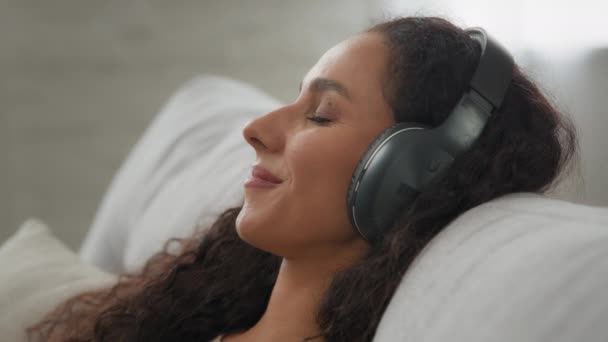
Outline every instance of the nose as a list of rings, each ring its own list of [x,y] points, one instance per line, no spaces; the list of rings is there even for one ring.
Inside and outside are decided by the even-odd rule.
[[[284,117],[285,106],[248,122],[243,129],[242,133],[245,140],[259,153],[262,151],[271,152],[276,152],[281,150],[285,140],[286,124]]]

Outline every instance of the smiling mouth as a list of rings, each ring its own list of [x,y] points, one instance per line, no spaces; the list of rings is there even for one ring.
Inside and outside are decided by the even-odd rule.
[[[279,184],[283,182],[283,180],[276,176],[266,169],[260,165],[254,165],[252,169],[252,177],[255,178],[261,179],[268,182],[272,183]]]
[[[273,182],[254,176],[252,176],[245,181],[244,185],[245,187],[264,188],[270,188],[278,186],[280,183]]]
[[[283,182],[283,179],[281,179],[265,168],[259,164],[255,164],[252,168],[251,176],[245,181],[244,186],[250,188],[248,187],[257,188],[271,188],[275,187]]]

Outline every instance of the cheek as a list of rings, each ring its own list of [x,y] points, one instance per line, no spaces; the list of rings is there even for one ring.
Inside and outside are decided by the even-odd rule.
[[[353,146],[348,143],[349,139],[331,133],[328,127],[328,131],[325,135],[319,134],[315,137],[306,137],[299,140],[294,140],[287,157],[293,177],[292,190],[293,202],[298,204],[299,208],[298,213],[303,221],[308,221],[323,229],[330,225],[343,230],[351,230],[346,209],[346,198],[352,175],[360,156],[357,148],[346,149],[345,146]]]
[[[362,146],[352,147],[358,143],[351,137],[341,137],[338,130],[323,132],[319,129],[291,137],[284,150],[283,159],[289,179],[278,188],[268,191],[246,190],[246,198],[243,208],[237,218],[237,230],[242,239],[259,248],[277,255],[288,256],[303,250],[323,244],[340,243],[357,237],[358,235],[351,225],[347,213],[346,197],[352,174],[360,158]]]

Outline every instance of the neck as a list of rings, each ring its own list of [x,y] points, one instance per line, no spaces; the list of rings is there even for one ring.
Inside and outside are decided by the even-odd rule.
[[[320,275],[312,278],[311,273],[305,270],[306,267],[293,260],[283,259],[280,270],[265,313],[253,329],[260,334],[259,340],[268,341],[277,341],[294,340],[295,335],[301,339],[319,334],[320,330],[316,321],[316,317],[323,294],[327,289],[331,280],[329,276],[324,277]]]
[[[316,319],[323,296],[328,289],[334,274],[342,268],[346,267],[356,261],[368,247],[363,243],[358,243],[347,248],[334,250],[329,253],[318,253],[316,258],[284,258],[266,310],[262,317],[250,331],[253,340],[260,341],[301,341],[305,338],[319,335],[321,330]],[[325,341],[320,337],[310,341],[319,342]]]

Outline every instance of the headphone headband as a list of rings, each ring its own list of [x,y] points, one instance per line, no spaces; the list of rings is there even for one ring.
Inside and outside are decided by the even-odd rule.
[[[492,107],[492,111],[500,107],[507,89],[510,83],[511,79],[514,62],[512,57],[506,49],[488,35],[484,29],[480,27],[475,27],[464,30],[469,34],[471,38],[479,42],[481,46],[481,55],[478,65],[470,83],[471,88],[480,95]]]
[[[479,136],[489,118],[495,110],[499,108],[503,100],[512,77],[512,71],[514,63],[511,55],[497,42],[490,37],[483,28],[476,27],[464,30],[481,45],[481,53],[477,66],[469,84],[470,90],[466,92],[443,123],[434,129],[436,142],[441,144],[454,158],[466,151]],[[423,184],[416,188],[421,189]]]

